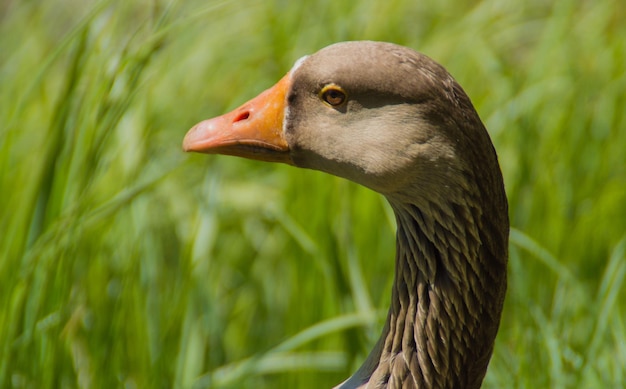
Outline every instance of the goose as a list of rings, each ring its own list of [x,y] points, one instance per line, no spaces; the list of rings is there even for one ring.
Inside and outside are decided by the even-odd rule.
[[[236,156],[318,170],[351,180],[384,195],[394,212],[397,226],[394,280],[391,295],[391,303],[381,336],[360,368],[337,388],[480,388],[494,348],[505,296],[509,230],[508,207],[502,176],[494,146],[472,103],[462,88],[443,67],[428,57],[409,48],[386,42],[354,41],[333,44],[299,60],[277,84],[230,113],[198,123],[185,136],[182,147],[185,151]]]

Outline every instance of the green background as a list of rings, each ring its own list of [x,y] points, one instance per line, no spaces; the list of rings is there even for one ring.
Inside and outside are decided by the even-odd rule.
[[[222,156],[185,155],[180,149],[183,136],[196,122],[228,111],[272,85],[290,69],[295,60],[334,42],[365,39],[391,41],[422,51],[444,65],[466,89],[489,130],[499,154],[509,198],[512,224],[508,291],[502,323],[484,388],[610,388],[626,386],[625,273],[626,217],[626,2],[619,0],[591,1],[335,1],[3,1],[0,5],[0,388],[318,388],[334,386],[355,371],[380,333],[390,295],[394,249],[394,218],[381,196],[346,181],[316,172]]]

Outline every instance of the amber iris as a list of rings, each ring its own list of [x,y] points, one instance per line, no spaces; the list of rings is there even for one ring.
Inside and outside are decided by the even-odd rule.
[[[342,105],[346,101],[347,97],[346,93],[339,87],[335,85],[327,85],[321,92],[321,97],[325,102],[334,107]]]

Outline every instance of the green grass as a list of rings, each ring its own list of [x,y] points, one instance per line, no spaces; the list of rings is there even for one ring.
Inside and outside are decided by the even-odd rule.
[[[626,157],[626,4],[622,1],[546,1],[417,2],[405,0],[349,2],[327,1],[107,1],[10,1],[0,4],[0,373],[0,387],[25,388],[119,387],[304,388],[330,387],[348,376],[361,362],[378,336],[389,298],[393,264],[394,224],[389,209],[379,195],[342,180],[315,172],[218,156],[183,155],[180,144],[187,129],[197,122],[232,109],[278,80],[298,58],[336,41],[362,39],[391,41],[418,49],[444,64],[466,89],[490,131],[498,151],[508,191],[512,223],[509,289],[501,328],[484,387],[491,388],[605,388],[626,386]]]

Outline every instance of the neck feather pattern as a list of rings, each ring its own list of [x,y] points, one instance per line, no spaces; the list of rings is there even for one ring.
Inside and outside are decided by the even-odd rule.
[[[477,202],[441,206],[432,203],[421,207],[411,204],[391,202],[398,224],[395,280],[392,291],[392,301],[383,333],[378,343],[359,371],[340,387],[349,388],[480,388],[491,355],[500,318],[506,285],[506,248],[503,253],[493,252],[494,245],[485,242],[494,234],[489,230],[496,227],[488,224]]]

